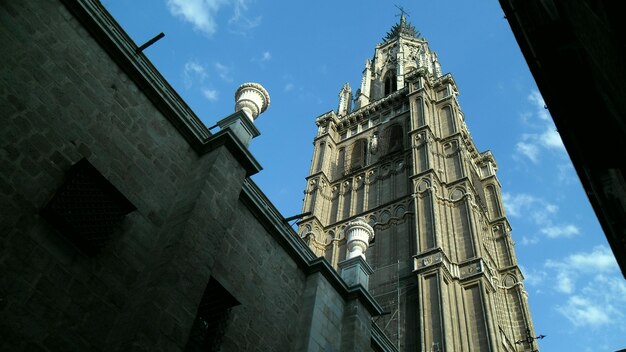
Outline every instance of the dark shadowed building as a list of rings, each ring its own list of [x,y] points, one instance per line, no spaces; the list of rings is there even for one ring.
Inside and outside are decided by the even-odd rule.
[[[259,132],[252,122],[269,104],[269,95],[258,83],[243,84],[237,92],[237,112],[219,121],[220,131],[212,134],[144,56],[97,0],[0,2],[0,45],[3,63],[0,69],[0,221],[0,350],[5,351],[257,351],[395,351],[371,319],[383,312],[359,277],[340,276],[324,258],[316,258],[249,177],[262,169],[246,147]],[[359,268],[365,262],[354,259],[351,268]]]
[[[606,0],[550,0],[546,1],[500,0],[502,8],[539,88],[588,197],[602,227],[623,274],[626,278],[626,161],[622,155],[626,147],[626,45],[623,34],[626,30],[618,2]]]

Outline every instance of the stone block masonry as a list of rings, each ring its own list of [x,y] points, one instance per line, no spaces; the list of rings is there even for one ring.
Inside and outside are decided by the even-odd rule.
[[[208,283],[215,279],[239,304],[232,307],[223,330],[211,341],[225,351],[361,351],[386,341],[380,331],[372,340],[370,317],[383,311],[365,290],[348,286],[327,262],[317,260],[248,177],[261,169],[237,136],[226,128],[212,135],[142,54],[134,54],[135,45],[96,0],[44,0],[36,2],[0,2],[0,44],[4,60],[0,72],[0,305],[0,351],[185,351]],[[68,177],[69,168],[84,158],[137,209],[124,216],[98,253],[87,254],[40,214]]]

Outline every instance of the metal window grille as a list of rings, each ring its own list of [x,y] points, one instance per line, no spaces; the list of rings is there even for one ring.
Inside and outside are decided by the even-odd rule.
[[[85,253],[89,255],[95,255],[104,247],[115,229],[120,223],[125,215],[136,209],[99,171],[84,158],[71,167],[67,174],[64,182],[52,198],[42,210],[41,215],[51,223],[66,237]]]

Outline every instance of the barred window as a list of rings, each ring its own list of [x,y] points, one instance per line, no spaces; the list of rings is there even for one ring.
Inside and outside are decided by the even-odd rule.
[[[71,167],[67,173],[64,182],[41,212],[42,216],[53,225],[67,238],[82,251],[89,255],[95,255],[106,245],[116,227],[120,224],[126,214],[137,208],[91,164],[86,159],[82,159]]]

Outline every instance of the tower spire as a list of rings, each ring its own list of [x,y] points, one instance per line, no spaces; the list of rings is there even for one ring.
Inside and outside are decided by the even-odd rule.
[[[357,110],[351,110],[349,104],[351,96],[348,84],[341,90],[338,112],[330,111],[317,118],[318,132],[302,211],[313,214],[299,223],[299,232],[316,255],[326,258],[348,284],[360,283],[391,315],[381,317],[380,327],[398,350],[445,351],[509,351],[526,336],[535,336],[523,285],[523,278],[516,259],[510,227],[503,208],[501,187],[496,175],[495,158],[488,152],[480,153],[471,138],[457,99],[458,89],[451,74],[442,75],[437,55],[410,24],[405,10],[399,6],[398,18],[384,42],[376,45],[373,59],[366,61],[357,98]],[[367,248],[367,262],[360,256]],[[377,238],[370,246],[374,230]]]
[[[386,35],[386,37],[382,39],[386,42],[396,38],[402,35],[409,36],[417,38],[421,38],[421,34],[405,19],[409,14],[402,6],[395,5],[400,11],[400,22],[394,25],[391,29]]]

